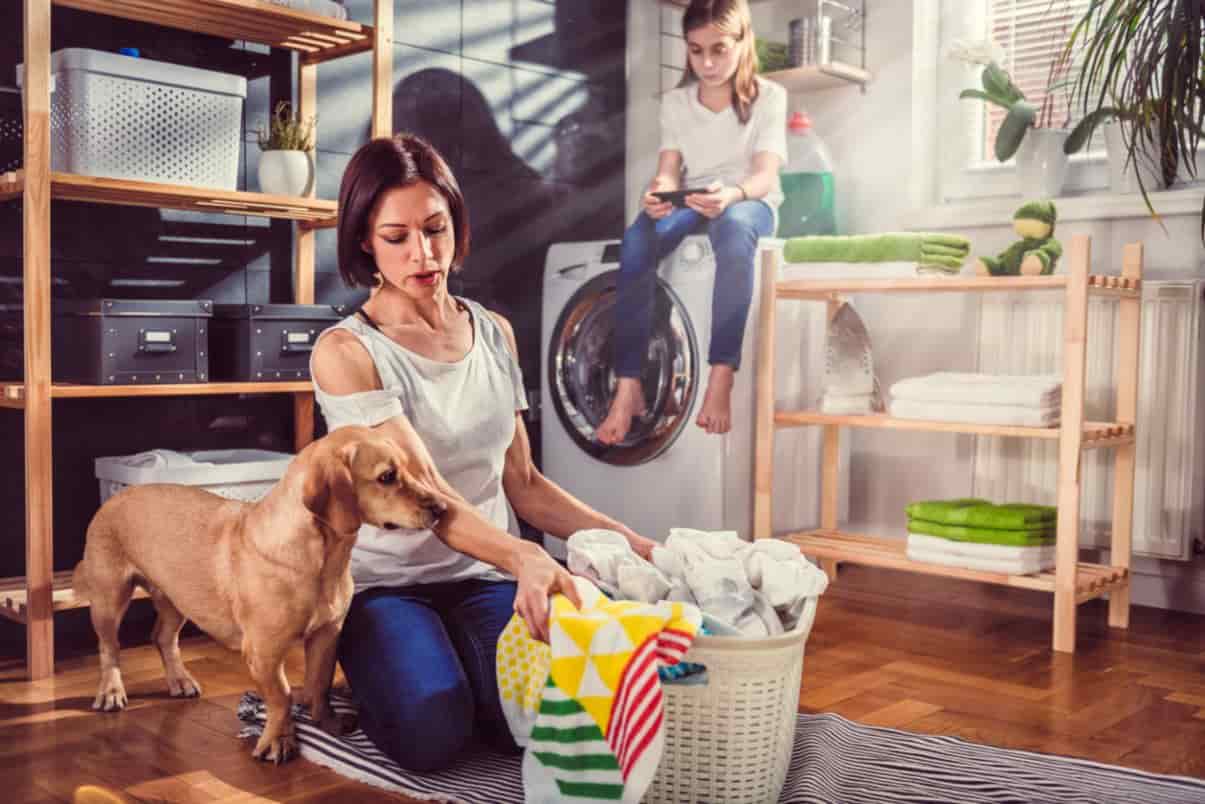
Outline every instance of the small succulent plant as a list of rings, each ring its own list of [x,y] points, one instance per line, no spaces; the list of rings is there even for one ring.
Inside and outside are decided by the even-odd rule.
[[[289,150],[309,152],[314,149],[314,133],[316,118],[312,117],[303,120],[293,113],[291,104],[287,101],[281,101],[276,106],[269,120],[268,128],[259,128],[256,133],[259,147],[262,151],[279,150]]]

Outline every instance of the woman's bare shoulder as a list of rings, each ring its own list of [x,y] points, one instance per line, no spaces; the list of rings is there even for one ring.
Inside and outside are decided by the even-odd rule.
[[[382,384],[372,356],[356,334],[344,328],[335,328],[323,334],[315,347],[312,360],[313,383],[326,394],[343,395],[382,388]]]

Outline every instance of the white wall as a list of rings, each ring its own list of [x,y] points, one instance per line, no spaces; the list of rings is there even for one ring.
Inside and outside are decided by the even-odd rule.
[[[970,237],[975,254],[996,254],[1015,238],[1006,212],[998,225],[960,227],[957,217],[929,218],[917,212],[910,194],[913,147],[913,3],[902,0],[867,0],[867,65],[875,77],[862,93],[853,85],[795,97],[793,103],[804,106],[834,156],[839,232],[850,234],[932,228]],[[966,496],[971,490],[971,437],[854,429],[842,432],[851,443],[850,530],[885,536],[904,536],[903,506],[916,499]],[[939,370],[973,370],[978,316],[977,297],[941,293],[935,297],[887,295],[854,298],[873,340],[876,369],[884,389],[899,379]],[[661,81],[658,14],[672,14],[653,0],[631,0],[629,15],[628,177],[629,217],[635,216],[639,194],[655,168],[658,133],[656,93]],[[1066,242],[1073,234],[1091,234],[1100,272],[1118,272],[1121,244],[1138,239],[1145,241],[1147,278],[1205,276],[1205,257],[1196,213],[1165,218],[1167,233],[1148,218],[1063,223],[1056,234]],[[1205,612],[1205,563],[1138,561],[1135,565],[1134,603]],[[789,0],[754,5],[755,28],[764,36],[784,42],[793,7]]]

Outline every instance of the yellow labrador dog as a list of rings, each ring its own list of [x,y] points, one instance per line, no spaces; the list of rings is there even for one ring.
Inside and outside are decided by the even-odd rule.
[[[315,721],[335,729],[327,697],[334,670],[337,638],[354,592],[348,560],[362,522],[387,529],[432,527],[446,509],[442,502],[408,473],[409,455],[368,428],[341,428],[301,450],[270,494],[255,503],[234,502],[197,488],[166,483],[132,487],[105,501],[89,525],[84,557],[73,573],[75,593],[90,601],[92,622],[99,641],[100,685],[92,708],[111,712],[126,707],[127,698],[119,668],[118,628],[136,586],[145,587],[158,613],[153,633],[172,696],[199,696],[201,688],[182,663],[177,635],[189,619],[214,639],[242,653],[266,703],[269,718],[252,756],[280,763],[297,752],[283,659],[296,640],[305,640],[305,680],[299,702],[309,706]]]

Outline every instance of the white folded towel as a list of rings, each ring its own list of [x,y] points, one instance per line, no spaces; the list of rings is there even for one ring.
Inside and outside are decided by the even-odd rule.
[[[1059,425],[1061,408],[1057,406],[1048,408],[1039,408],[1010,405],[982,404],[961,404],[946,402],[893,399],[889,406],[892,417],[935,421],[980,424],[1043,427],[1053,427]]]
[[[951,372],[939,372],[933,374],[905,379],[895,383],[890,389],[892,399],[985,404],[1045,408],[1056,406],[1061,402],[1061,378],[1056,375],[997,375]]]
[[[1013,575],[1025,575],[1037,573],[1054,567],[1053,557],[1047,560],[1039,556],[1032,556],[1014,559],[979,558],[971,556],[953,554],[942,551],[918,549],[910,544],[906,548],[907,558],[917,561],[974,570]]]
[[[930,535],[908,532],[907,547],[925,553],[941,552],[946,555],[1005,561],[1036,561],[1040,564],[1053,566],[1055,558],[1055,548],[1053,544],[1028,546],[987,544],[946,539]]]

